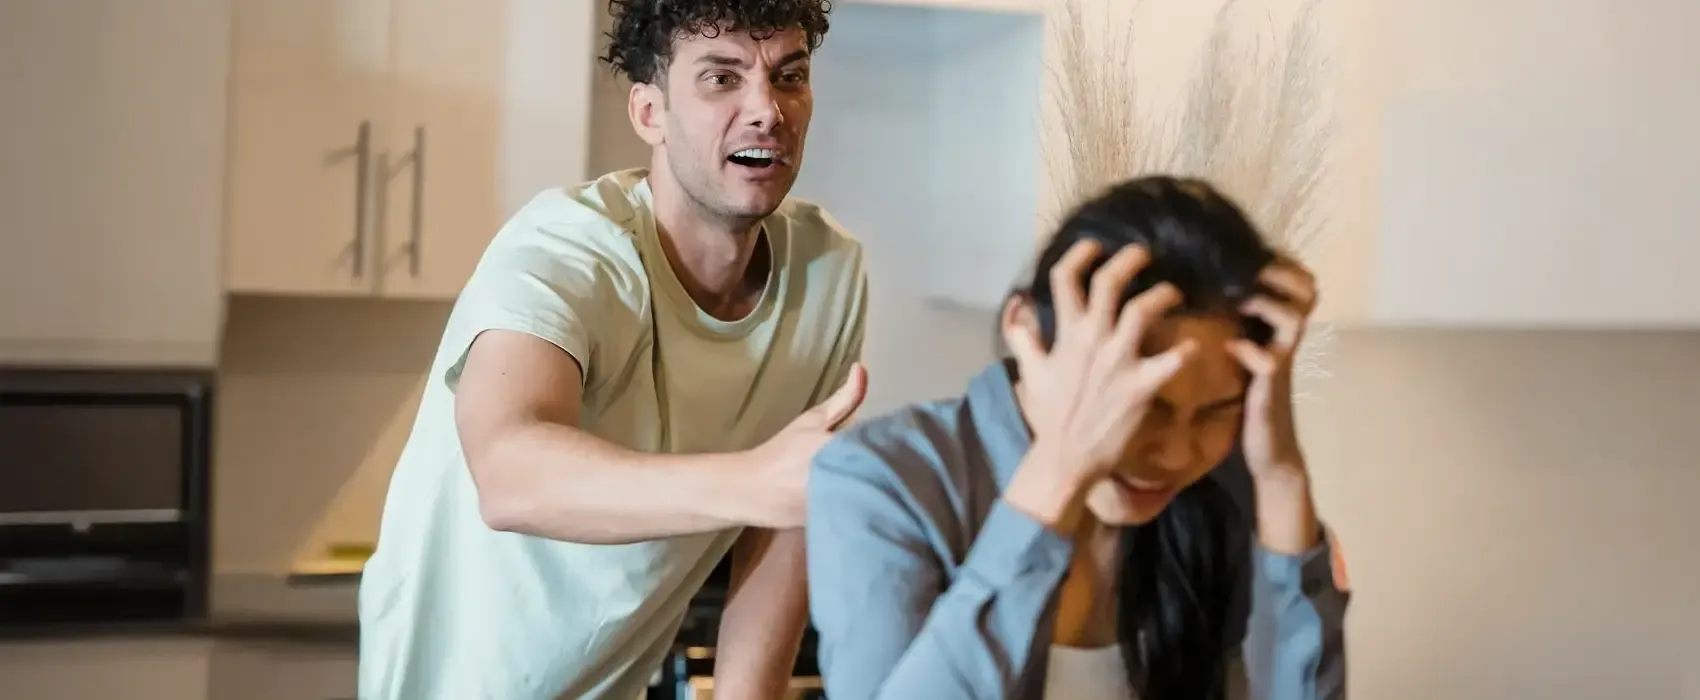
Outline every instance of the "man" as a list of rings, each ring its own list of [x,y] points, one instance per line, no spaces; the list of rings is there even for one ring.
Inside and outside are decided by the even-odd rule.
[[[457,303],[443,337],[417,421],[389,489],[378,550],[367,566],[360,594],[362,640],[359,693],[364,700],[638,699],[674,638],[689,599],[730,549],[735,583],[720,630],[715,696],[732,700],[777,698],[792,667],[806,616],[801,526],[807,461],[861,402],[867,378],[859,366],[866,295],[861,247],[817,207],[786,198],[798,171],[812,111],[809,63],[828,27],[824,0],[729,3],[704,0],[624,0],[611,3],[616,20],[606,61],[630,77],[629,120],[652,149],[650,166],[536,196],[499,231]]]

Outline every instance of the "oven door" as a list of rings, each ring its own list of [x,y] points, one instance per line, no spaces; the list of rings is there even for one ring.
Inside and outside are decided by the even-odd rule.
[[[108,524],[180,523],[191,517],[191,505],[203,495],[197,492],[206,468],[204,386],[194,382],[174,381],[167,377],[82,373],[29,376],[27,383],[13,376],[0,384],[0,526],[70,526],[77,531]]]
[[[0,370],[0,626],[78,624],[199,617],[205,610],[209,536],[208,497],[211,374],[123,371]]]

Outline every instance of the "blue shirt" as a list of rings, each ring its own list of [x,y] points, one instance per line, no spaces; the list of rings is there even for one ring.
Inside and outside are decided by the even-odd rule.
[[[1042,700],[1058,587],[1067,572],[1074,548],[1071,540],[1005,504],[999,495],[1029,448],[1029,435],[1014,396],[1009,369],[999,362],[976,377],[966,396],[915,405],[857,425],[836,437],[816,455],[809,481],[807,538],[811,612],[819,637],[819,663],[828,696],[834,700]],[[1345,696],[1344,616],[1350,595],[1335,588],[1326,537],[1314,550],[1298,556],[1276,554],[1252,543],[1240,656],[1230,664],[1229,700],[1342,700]],[[1231,460],[1212,473],[1249,509],[1252,484],[1242,462]]]

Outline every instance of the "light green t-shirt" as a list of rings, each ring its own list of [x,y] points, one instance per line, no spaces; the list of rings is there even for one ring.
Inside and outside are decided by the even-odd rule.
[[[586,377],[581,428],[625,447],[652,452],[730,451],[756,446],[837,388],[861,353],[867,288],[861,246],[817,206],[789,199],[763,224],[773,270],[757,308],[745,320],[719,321],[696,307],[674,274],[658,242],[644,169],[617,172],[568,190],[546,190],[521,209],[496,235],[451,313],[416,421],[389,486],[376,553],[366,565],[360,591],[361,645],[358,695],[364,700],[631,700],[640,696],[671,643],[690,599],[739,534],[734,530],[617,546],[574,544],[491,530],[483,523],[453,421],[454,388],[465,353],[477,334],[495,328],[530,333],[562,348],[578,360]]]

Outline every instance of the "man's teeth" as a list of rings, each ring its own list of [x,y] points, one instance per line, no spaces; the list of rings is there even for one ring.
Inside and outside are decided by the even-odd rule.
[[[735,157],[739,157],[757,159],[774,159],[776,156],[776,151],[772,149],[751,148],[741,150],[733,154]]]

